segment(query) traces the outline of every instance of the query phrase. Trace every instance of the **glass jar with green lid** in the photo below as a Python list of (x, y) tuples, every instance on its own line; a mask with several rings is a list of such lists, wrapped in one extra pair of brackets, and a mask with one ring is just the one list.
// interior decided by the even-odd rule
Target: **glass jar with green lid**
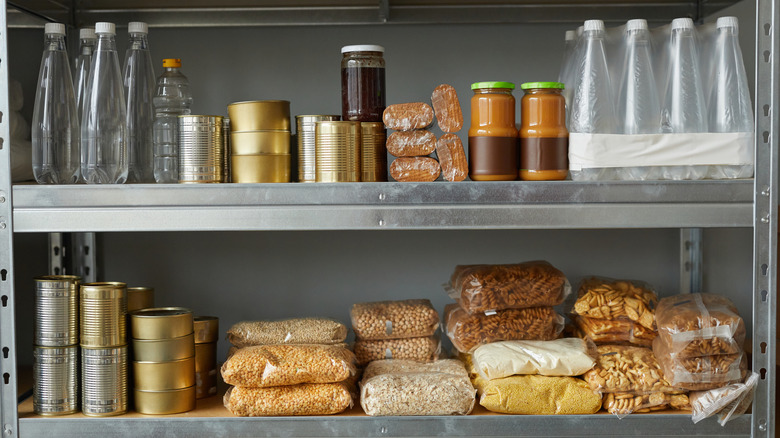
[(519, 131), (520, 145), (520, 168), (519, 175), (522, 180), (564, 180), (568, 175), (568, 140), (569, 134), (565, 125), (565, 99), (562, 94), (564, 84), (557, 82), (528, 82), (521, 85), (525, 93), (521, 101), (521, 126)]
[(476, 181), (504, 181), (518, 179), (518, 132), (515, 119), (515, 99), (512, 93), (516, 85), (510, 82), (478, 82), (471, 85), (474, 94), (471, 100), (471, 123), (468, 135), (469, 163), (469, 176)]

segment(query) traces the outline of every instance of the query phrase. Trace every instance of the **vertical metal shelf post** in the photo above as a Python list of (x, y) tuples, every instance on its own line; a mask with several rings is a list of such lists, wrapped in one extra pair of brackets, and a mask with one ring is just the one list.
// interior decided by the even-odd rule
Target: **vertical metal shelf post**
[(18, 437), (17, 384), (15, 334), (15, 310), (13, 248), (12, 180), (10, 158), (11, 152), (10, 141), (9, 90), (7, 12), (5, 1), (0, 10), (0, 376), (0, 418), (3, 438)]

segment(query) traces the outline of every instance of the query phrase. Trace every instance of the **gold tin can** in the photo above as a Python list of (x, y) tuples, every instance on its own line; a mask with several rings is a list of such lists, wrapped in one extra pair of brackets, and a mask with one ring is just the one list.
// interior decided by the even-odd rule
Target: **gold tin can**
[(361, 122), (361, 182), (387, 182), (387, 159), (386, 140), (387, 136), (384, 123), (380, 122)]
[(231, 120), (233, 131), (281, 130), (290, 131), (290, 102), (285, 100), (263, 100), (261, 101), (248, 101), (232, 103), (228, 105), (228, 113)]
[(217, 343), (201, 343), (199, 344), (195, 344), (195, 372), (205, 372), (217, 368)]
[(194, 339), (194, 334), (190, 334), (182, 337), (169, 339), (151, 340), (146, 340), (132, 339), (133, 357), (135, 361), (154, 362), (161, 362), (174, 361), (189, 358), (196, 354)]
[(291, 138), (290, 131), (279, 131), (266, 130), (262, 131), (235, 131), (231, 132), (231, 155), (281, 154), (290, 154), (290, 142)]
[(213, 369), (203, 372), (196, 372), (195, 378), (196, 380), (196, 398), (199, 399), (209, 397), (217, 394), (217, 388), (218, 374), (217, 369)]
[(115, 348), (81, 348), (82, 358), (81, 364), (82, 384), (82, 412), (88, 416), (112, 416), (126, 413), (128, 408), (128, 376), (127, 345)]
[(223, 139), (224, 149), (223, 172), (223, 183), (229, 183), (232, 181), (231, 176), (230, 161), (229, 157), (230, 157), (232, 153), (231, 128), (230, 117), (223, 117)]
[(77, 276), (63, 275), (48, 275), (34, 278), (35, 293), (34, 344), (38, 346), (62, 347), (79, 344), (79, 287), (81, 278)]
[(290, 182), (290, 161), (291, 159), (289, 154), (259, 154), (257, 155), (231, 155), (232, 176), (234, 183), (283, 183)]
[(222, 174), (225, 157), (224, 149), (223, 116), (201, 115), (182, 115), (178, 117), (179, 127), (179, 183), (221, 183), (223, 178)]
[(134, 386), (136, 390), (143, 390), (156, 391), (178, 389), (186, 388), (195, 385), (195, 356), (175, 361), (159, 362), (133, 361), (133, 371), (135, 378)]
[(327, 121), (316, 123), (315, 133), (316, 139), (316, 182), (360, 182), (360, 147), (361, 141), (360, 122), (352, 121)]
[(97, 348), (106, 348), (126, 345), (126, 315), (127, 301), (126, 284), (121, 282), (99, 282), (95, 283), (85, 283), (80, 285), (80, 342), (82, 347)]
[(317, 122), (326, 121), (340, 121), (340, 115), (298, 115), (296, 118), (296, 129), (298, 153), (298, 168), (299, 182), (316, 182), (316, 138), (315, 131)]
[(194, 341), (196, 344), (205, 343), (215, 343), (218, 341), (219, 331), (219, 320), (217, 317), (209, 316), (195, 316), (193, 321), (194, 331)]
[(193, 410), (196, 404), (196, 389), (193, 385), (192, 387), (172, 390), (156, 391), (140, 390), (136, 389), (133, 393), (135, 398), (135, 408), (138, 413), (154, 415), (161, 415), (181, 413)]
[(139, 339), (154, 340), (179, 338), (193, 333), (193, 316), (191, 310), (179, 307), (160, 307), (140, 310), (134, 312), (130, 314), (131, 320), (131, 334), (133, 339)]
[(127, 287), (127, 312), (129, 313), (138, 310), (154, 307), (154, 288), (148, 287)]

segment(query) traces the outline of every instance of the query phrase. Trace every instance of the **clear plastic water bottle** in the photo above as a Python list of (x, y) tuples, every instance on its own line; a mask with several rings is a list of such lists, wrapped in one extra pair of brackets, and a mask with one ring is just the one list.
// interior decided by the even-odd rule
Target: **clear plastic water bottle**
[(127, 139), (129, 162), (127, 183), (154, 183), (153, 136), (154, 113), (153, 100), (155, 88), (155, 77), (147, 39), (148, 27), (146, 23), (140, 22), (130, 22), (128, 26), (129, 38), (129, 45), (125, 55), (124, 68), (124, 85), (127, 107)]
[(32, 123), (32, 164), (34, 177), (39, 184), (60, 184), (77, 183), (79, 176), (79, 125), (69, 61), (65, 44), (65, 25), (60, 23), (46, 23), (45, 28), (45, 40), (36, 93)]
[(74, 88), (76, 99), (77, 115), (81, 116), (83, 112), (83, 108), (84, 94), (92, 62), (93, 54), (96, 46), (97, 40), (94, 28), (89, 27), (79, 29), (79, 35), (80, 43), (79, 52), (75, 64)]
[(115, 39), (115, 24), (106, 22), (99, 22), (95, 24), (98, 41), (86, 87), (84, 106), (81, 123), (81, 137), (82, 143), (81, 168), (84, 179), (88, 184), (121, 184), (127, 180), (128, 168), (128, 156), (126, 132), (126, 109), (122, 79)]
[[(672, 21), (669, 63), (670, 67), (662, 110), (662, 131), (670, 133), (696, 133), (707, 132), (707, 122), (705, 109), (703, 88), (699, 68), (699, 59), (694, 31), (693, 21), (689, 18), (679, 18)], [(671, 166), (662, 168), (663, 178), (676, 180), (683, 179), (700, 179), (705, 177), (708, 171), (707, 166)]]
[[(708, 120), (710, 132), (754, 132), (754, 125), (752, 107), (746, 72), (738, 39), (738, 19), (734, 17), (720, 17), (717, 21), (717, 35), (715, 45), (713, 77), (708, 109)], [(710, 177), (719, 179), (728, 178), (747, 178), (753, 175), (753, 165), (722, 165), (720, 166), (710, 166)]]
[[(659, 133), (661, 129), (661, 117), (660, 106), (651, 57), (650, 34), (648, 28), (647, 21), (643, 19), (629, 20), (625, 26), (624, 40), (626, 49), (623, 67), (623, 74), (620, 80), (617, 103), (618, 132), (624, 134), (652, 134)], [(652, 167), (630, 167), (619, 170), (620, 179), (639, 180), (645, 180), (652, 176)]]
[[(589, 20), (584, 23), (584, 29), (578, 55), (578, 62), (575, 68), (575, 88), (571, 106), (570, 133), (596, 133), (611, 134), (616, 133), (616, 122), (612, 91), (606, 57), (604, 42), (606, 35), (603, 20)], [(582, 169), (576, 179), (586, 180), (614, 179), (614, 172), (610, 169)]]
[(192, 101), (187, 78), (180, 71), (181, 59), (163, 59), (163, 65), (164, 71), (157, 81), (156, 93), (153, 101), (155, 110), (154, 129), (154, 176), (157, 183), (178, 183), (178, 116), (190, 114), (190, 108)]
[(565, 40), (564, 51), (558, 78), (558, 82), (563, 83), (565, 87), (562, 92), (566, 102), (566, 122), (568, 126), (570, 104), (573, 92), (574, 73), (574, 67), (576, 64), (576, 52), (578, 39), (576, 30), (567, 30), (565, 33)]

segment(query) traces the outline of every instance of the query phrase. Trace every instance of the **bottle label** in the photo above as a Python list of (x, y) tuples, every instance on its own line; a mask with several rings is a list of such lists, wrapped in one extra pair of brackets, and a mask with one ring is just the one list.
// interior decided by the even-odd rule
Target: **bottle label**
[(468, 141), (470, 174), (475, 175), (516, 175), (518, 171), (518, 137), (512, 137), (468, 136)]
[(520, 138), (520, 170), (568, 170), (568, 137), (533, 137), (531, 138)]

